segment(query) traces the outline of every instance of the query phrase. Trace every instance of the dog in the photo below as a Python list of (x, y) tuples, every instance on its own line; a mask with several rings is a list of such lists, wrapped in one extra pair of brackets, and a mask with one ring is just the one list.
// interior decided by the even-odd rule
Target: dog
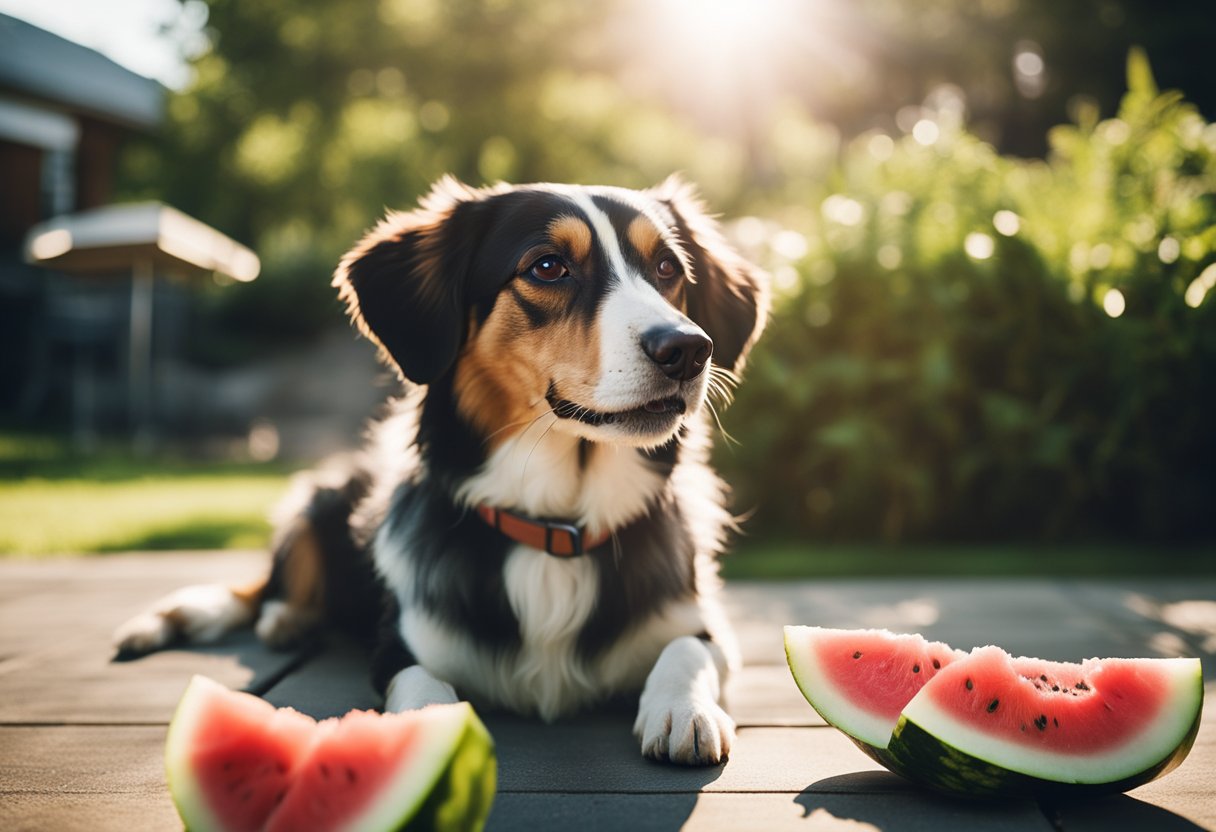
[(645, 756), (687, 765), (716, 765), (730, 754), (735, 725), (723, 708), (721, 688), (739, 653), (718, 601), (717, 557), (733, 525), (723, 485), (708, 465), (713, 400), (728, 400), (746, 357), (764, 327), (768, 308), (767, 277), (728, 245), (691, 186), (676, 177), (648, 190), (544, 184), (472, 188), (446, 177), (410, 212), (390, 213), (343, 258), (332, 281), (353, 322), (404, 381), (407, 391), (371, 429), (362, 452), (303, 476), (288, 497), (275, 535), (270, 576), (253, 587), (200, 586), (181, 589), (118, 629), (115, 646), (124, 654), (143, 654), (177, 641), (206, 642), (246, 625), (275, 648), (298, 643), (325, 625), (344, 627), (374, 643), (372, 676), (389, 712), (459, 700), (553, 720), (619, 696), (640, 696), (634, 730)]

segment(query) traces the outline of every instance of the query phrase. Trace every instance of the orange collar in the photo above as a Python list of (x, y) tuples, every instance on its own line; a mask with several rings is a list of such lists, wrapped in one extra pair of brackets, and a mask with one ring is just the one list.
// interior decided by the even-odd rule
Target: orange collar
[(532, 518), (503, 509), (480, 505), (476, 510), (482, 520), (510, 539), (559, 557), (571, 557), (581, 555), (605, 543), (610, 536), (610, 532), (602, 532), (596, 535), (591, 535), (573, 524)]

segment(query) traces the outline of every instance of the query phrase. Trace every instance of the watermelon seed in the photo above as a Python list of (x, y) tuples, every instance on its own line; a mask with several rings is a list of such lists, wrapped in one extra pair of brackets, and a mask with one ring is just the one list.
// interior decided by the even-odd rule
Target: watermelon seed
[(1048, 681), (1048, 677), (1044, 674), (1040, 676), (1040, 680), (1044, 683)]
[(1026, 725), (1023, 723), (1020, 727), (1021, 732), (1025, 733), (1026, 731)]
[(987, 711), (992, 714), (998, 708), (999, 704), (999, 699), (994, 699), (988, 704)]
[(345, 769), (346, 778), (348, 783), (353, 785), (357, 779), (357, 772), (351, 767), (347, 766)]
[(940, 669), (941, 665), (939, 660), (935, 659), (932, 660), (932, 665), (935, 670)]
[(1046, 716), (1041, 714), (1038, 718), (1034, 720), (1035, 726), (1041, 731), (1045, 730), (1047, 722)]
[(1083, 681), (1082, 682), (1078, 682), (1075, 686), (1076, 689), (1081, 690), (1090, 690), (1089, 686)]
[(965, 682), (965, 686), (967, 690), (972, 690), (974, 686), (972, 681), (969, 677)]
[(1059, 727), (1059, 723), (1057, 718), (1053, 717), (1052, 722), (1053, 720), (1053, 725), (1057, 728)]
[(920, 668), (919, 664), (917, 664), (913, 666), (913, 673), (918, 673), (920, 672)]
[(1060, 688), (1058, 684), (1052, 686), (1052, 690), (1053, 692), (1057, 692), (1061, 689)]
[(862, 655), (861, 651), (855, 651), (853, 655), (854, 660), (855, 659), (859, 659)]

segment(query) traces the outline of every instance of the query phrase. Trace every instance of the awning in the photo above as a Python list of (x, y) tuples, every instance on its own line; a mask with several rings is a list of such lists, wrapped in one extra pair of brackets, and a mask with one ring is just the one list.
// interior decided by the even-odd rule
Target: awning
[(25, 250), (27, 262), (61, 271), (94, 275), (116, 274), (130, 275), (134, 264), (142, 264), (157, 271), (182, 272), (192, 276), (207, 275), (217, 272), (243, 282), (254, 280), (260, 272), (260, 261), (254, 252), (211, 227), (158, 201), (108, 206), (53, 218), (36, 226), (27, 234)]

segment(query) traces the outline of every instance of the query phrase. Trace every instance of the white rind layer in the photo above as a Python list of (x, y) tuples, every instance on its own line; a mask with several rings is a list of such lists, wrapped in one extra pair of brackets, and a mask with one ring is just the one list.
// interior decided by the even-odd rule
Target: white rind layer
[(902, 717), (946, 745), (996, 766), (1042, 779), (1068, 783), (1095, 784), (1114, 782), (1135, 775), (1160, 761), (1177, 749), (1191, 728), (1202, 704), (1203, 694), (1201, 665), (1198, 658), (1152, 659), (1160, 666), (1167, 690), (1158, 713), (1133, 737), (1127, 738), (1120, 750), (1081, 755), (1047, 751), (1010, 742), (972, 728), (938, 707), (932, 699), (932, 680), (904, 708)]
[(843, 631), (807, 626), (784, 626), (784, 637), (787, 660), (795, 680), (804, 696), (826, 722), (854, 738), (878, 748), (886, 748), (898, 718), (887, 719), (857, 707), (846, 698), (847, 692), (829, 679), (819, 661), (814, 646), (817, 634), (828, 632), (837, 633)]

